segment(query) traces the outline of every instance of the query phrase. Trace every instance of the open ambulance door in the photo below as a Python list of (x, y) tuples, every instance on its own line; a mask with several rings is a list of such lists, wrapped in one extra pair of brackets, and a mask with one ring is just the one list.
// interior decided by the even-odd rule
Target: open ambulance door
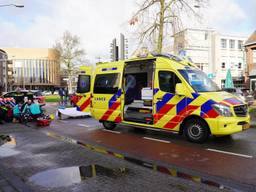
[(89, 114), (90, 110), (91, 92), (92, 71), (92, 67), (88, 66), (84, 66), (80, 68), (80, 72), (78, 76), (77, 87), (76, 94), (71, 99), (72, 104), (77, 107), (77, 111), (88, 112)]

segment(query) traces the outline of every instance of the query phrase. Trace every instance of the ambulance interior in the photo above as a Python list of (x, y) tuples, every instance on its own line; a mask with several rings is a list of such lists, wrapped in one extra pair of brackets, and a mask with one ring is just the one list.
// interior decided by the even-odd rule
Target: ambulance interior
[(154, 60), (148, 60), (144, 61), (139, 61), (126, 63), (125, 67), (124, 76), (124, 88), (125, 96), (124, 101), (125, 99), (124, 108), (124, 120), (133, 122), (149, 124), (153, 124), (153, 117), (152, 113), (153, 109), (152, 103), (153, 99), (153, 84), (154, 64)]

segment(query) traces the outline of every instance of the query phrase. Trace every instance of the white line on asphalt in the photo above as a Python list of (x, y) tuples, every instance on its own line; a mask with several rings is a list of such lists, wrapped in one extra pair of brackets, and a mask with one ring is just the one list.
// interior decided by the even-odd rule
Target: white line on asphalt
[(85, 127), (89, 128), (91, 126), (84, 124), (79, 124), (81, 123), (77, 124), (78, 126)]
[(91, 128), (87, 129), (87, 131), (91, 131), (99, 129), (100, 128)]
[(243, 157), (248, 158), (253, 158), (253, 156), (241, 154), (230, 152), (224, 151), (213, 149), (208, 148), (208, 149), (205, 150), (216, 152), (227, 154), (232, 155)]
[(142, 137), (145, 139), (156, 141), (157, 141), (165, 143), (172, 143), (170, 141), (162, 140), (148, 137)]
[(113, 133), (120, 134), (121, 132), (109, 130), (105, 129), (101, 129), (104, 131)]

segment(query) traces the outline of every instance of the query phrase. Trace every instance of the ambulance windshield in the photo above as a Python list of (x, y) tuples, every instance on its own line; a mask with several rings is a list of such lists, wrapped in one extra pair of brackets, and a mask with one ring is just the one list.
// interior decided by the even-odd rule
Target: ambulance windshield
[(207, 77), (207, 75), (203, 72), (199, 70), (195, 69), (186, 69), (184, 70), (179, 70), (179, 71), (186, 80), (193, 88), (195, 91), (200, 92), (212, 92), (221, 91), (221, 90), (217, 85), (217, 84)]

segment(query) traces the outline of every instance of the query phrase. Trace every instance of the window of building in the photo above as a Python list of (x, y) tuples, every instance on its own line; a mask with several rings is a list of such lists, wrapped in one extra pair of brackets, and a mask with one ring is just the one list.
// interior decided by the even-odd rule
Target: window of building
[(225, 66), (225, 62), (222, 62), (221, 68), (222, 67), (224, 70)]
[(159, 71), (159, 86), (161, 91), (172, 93), (175, 93), (175, 88), (177, 83), (181, 83), (180, 79), (177, 77), (175, 73), (168, 71)]
[(94, 93), (113, 94), (117, 92), (118, 90), (119, 78), (119, 74), (117, 73), (112, 73), (110, 74), (102, 74), (96, 75), (94, 86)]
[(208, 38), (208, 32), (205, 32), (205, 40), (209, 39)]
[(230, 63), (230, 68), (234, 68), (235, 67), (235, 63), (233, 62)]
[(242, 67), (242, 63), (238, 63), (238, 68), (241, 69)]
[(235, 40), (231, 40), (233, 39), (229, 40), (229, 47), (230, 49), (234, 49), (235, 47)]
[(225, 39), (221, 39), (221, 48), (227, 48), (227, 40)]
[(238, 40), (238, 49), (241, 50), (243, 45), (243, 41), (242, 40)]

